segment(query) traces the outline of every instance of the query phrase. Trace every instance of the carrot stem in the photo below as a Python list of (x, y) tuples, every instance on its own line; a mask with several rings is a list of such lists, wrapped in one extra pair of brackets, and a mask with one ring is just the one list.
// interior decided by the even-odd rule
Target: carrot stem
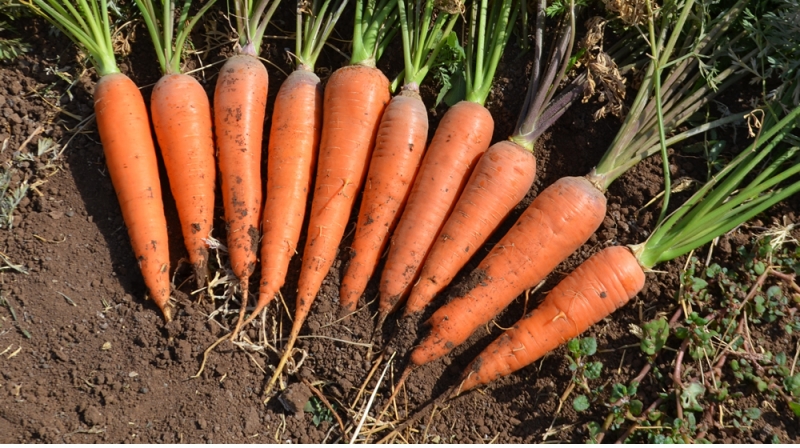
[(504, 0), (492, 2), (491, 12), (487, 0), (474, 0), (470, 9), (469, 40), (467, 47), (465, 70), (466, 90), (466, 100), (477, 104), (484, 105), (491, 89), (492, 81), (498, 64), (510, 36), (519, 11), (512, 7), (513, 0)]
[[(107, 0), (77, 0), (78, 10), (71, 1), (61, 0), (28, 0), (34, 3), (24, 3), (38, 14), (43, 16), (72, 40), (87, 53), (99, 76), (120, 72), (115, 59), (111, 37)], [(91, 6), (86, 2), (91, 1)]]
[(400, 18), (400, 31), (403, 45), (404, 65), (404, 86), (419, 86), (435, 62), (439, 52), (447, 41), (459, 16), (445, 11), (439, 11), (433, 24), (434, 0), (426, 0), (423, 6), (416, 2), (405, 0), (398, 0), (398, 11)]
[[(349, 0), (342, 0), (332, 6), (331, 0), (325, 0), (320, 7), (319, 0), (314, 0), (310, 8), (303, 8), (304, 0), (298, 0), (296, 47), (295, 55), (298, 67), (313, 73), (316, 61), (329, 36), (347, 4)], [(329, 7), (333, 8), (333, 12), (328, 12)]]
[(177, 21), (178, 25), (175, 31), (176, 13), (176, 0), (164, 0), (160, 11), (152, 0), (134, 0), (141, 13), (155, 48), (160, 67), (163, 74), (181, 74), (180, 63), (185, 42), (194, 26), (198, 21), (217, 0), (210, 0), (190, 19), (188, 14), (193, 0), (184, 0), (181, 8), (181, 13)]
[[(692, 39), (693, 44), (689, 46), (676, 46), (683, 28), (695, 5), (693, 0), (680, 4), (680, 10), (675, 11), (676, 4), (665, 5), (658, 14), (661, 18), (658, 31), (654, 28), (649, 34), (652, 55), (641, 86), (620, 131), (593, 173), (599, 188), (606, 189), (610, 183), (642, 159), (662, 150), (662, 145), (652, 146), (659, 141), (648, 142), (653, 138), (666, 142), (665, 135), (687, 120), (691, 114), (742, 76), (746, 72), (732, 63), (717, 76), (709, 76), (705, 82), (695, 82), (701, 75), (700, 57), (715, 60), (726, 54), (729, 46), (718, 41), (747, 4), (747, 0), (739, 0), (709, 25), (708, 31), (701, 39)], [(659, 71), (670, 66), (671, 70), (664, 85), (654, 86), (660, 80)], [(660, 101), (664, 106), (660, 119), (658, 111)], [(658, 87), (660, 95), (650, 94), (653, 89)], [(686, 34), (687, 42), (692, 35), (691, 31)], [(660, 120), (663, 125), (663, 132), (658, 128)]]
[(713, 177), (680, 208), (657, 228), (640, 248), (637, 255), (643, 267), (650, 268), (660, 262), (670, 260), (705, 244), (800, 190), (800, 180), (779, 189), (773, 189), (778, 185), (800, 171), (800, 164), (795, 163), (788, 168), (782, 168), (789, 159), (793, 159), (798, 149), (793, 148), (779, 156), (762, 170), (745, 188), (738, 188), (741, 183), (785, 138), (797, 125), (796, 120), (800, 115), (800, 107), (796, 107), (774, 125), (775, 114), (771, 112), (762, 132), (750, 147), (739, 155), (719, 173)]
[(391, 39), (396, 34), (399, 17), (396, 9), (398, 0), (379, 0), (379, 2), (368, 0), (365, 5), (363, 0), (356, 0), (354, 31), (352, 44), (353, 52), (350, 62), (351, 65), (363, 65), (373, 68)]
[(536, 22), (533, 70), (525, 101), (514, 132), (510, 139), (529, 151), (533, 151), (536, 139), (554, 123), (582, 93), (586, 80), (586, 76), (580, 76), (570, 83), (554, 101), (553, 98), (566, 72), (566, 67), (569, 62), (575, 38), (575, 1), (569, 1), (568, 16), (562, 20), (559, 27), (559, 35), (550, 55), (544, 76), (541, 75), (544, 30), (546, 26), (545, 19), (545, 1), (539, 1)]
[(239, 36), (239, 52), (245, 54), (256, 56), (260, 53), (262, 40), (266, 28), (281, 0), (233, 0), (235, 22), (236, 20), (236, 30)]

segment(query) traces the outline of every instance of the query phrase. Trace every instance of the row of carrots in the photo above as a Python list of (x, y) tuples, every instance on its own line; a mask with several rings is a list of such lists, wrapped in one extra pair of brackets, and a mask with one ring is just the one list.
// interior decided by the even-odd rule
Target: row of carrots
[[(268, 137), (266, 197), (262, 197), (261, 161), (268, 75), (258, 56), (264, 32), (280, 0), (232, 1), (239, 40), (236, 53), (220, 69), (211, 110), (207, 96), (195, 79), (180, 72), (181, 51), (193, 26), (216, 0), (209, 0), (190, 18), (190, 2), (136, 0), (154, 43), (164, 76), (153, 89), (149, 116), (137, 87), (115, 65), (106, 0), (33, 0), (32, 6), (78, 43), (90, 57), (100, 77), (95, 92), (95, 111), (109, 171), (148, 291), (168, 321), (172, 317), (165, 221), (149, 119), (153, 124), (179, 214), (186, 246), (200, 286), (205, 285), (218, 165), (231, 268), (241, 284), (242, 310), (231, 338), (252, 321), (283, 287), (290, 260), (296, 251), (304, 220), (308, 221), (292, 329), (282, 357), (267, 387), (268, 394), (282, 371), (334, 259), (359, 192), (361, 199), (350, 261), (342, 277), (340, 303), (343, 315), (354, 312), (383, 253), (388, 252), (379, 284), (379, 325), (405, 303), (405, 317), (414, 318), (445, 288), (529, 190), (536, 174), (535, 141), (575, 101), (597, 89), (608, 99), (625, 90), (620, 74), (637, 68), (646, 74), (618, 135), (597, 167), (588, 176), (564, 178), (543, 190), (477, 267), (484, 281), (438, 309), (427, 322), (431, 331), (414, 349), (401, 383), (416, 367), (445, 356), (524, 292), (536, 285), (589, 238), (604, 220), (608, 185), (645, 157), (666, 151), (666, 146), (741, 119), (746, 113), (725, 116), (688, 130), (675, 131), (723, 90), (746, 75), (730, 62), (716, 74), (716, 84), (700, 82), (700, 58), (721, 62), (723, 37), (747, 4), (747, 0), (725, 7), (697, 39), (698, 30), (684, 29), (685, 19), (697, 6), (692, 0), (660, 10), (647, 40), (633, 34), (605, 52), (597, 39), (605, 21), (595, 19), (582, 43), (580, 68), (575, 64), (576, 6), (570, 1), (557, 22), (550, 54), (543, 52), (546, 1), (536, 1), (532, 76), (518, 124), (509, 139), (489, 147), (494, 125), (485, 106), (495, 71), (521, 9), (513, 0), (479, 0), (447, 10), (436, 10), (432, 1), (356, 1), (351, 63), (331, 74), (324, 88), (313, 66), (348, 0), (301, 2), (297, 7), (296, 69), (279, 88)], [(738, 201), (729, 199), (745, 175), (734, 174), (730, 183), (719, 175), (686, 204), (700, 209), (661, 220), (663, 231), (636, 248), (609, 247), (588, 260), (549, 294), (540, 307), (494, 343), (468, 368), (456, 392), (463, 392), (527, 365), (619, 308), (643, 288), (646, 269), (695, 249), (800, 188), (797, 183), (781, 191), (768, 175), (752, 187), (757, 194)], [(468, 23), (464, 69), (465, 99), (447, 110), (429, 143), (427, 113), (418, 91), (465, 9)], [(774, 126), (748, 153), (762, 155), (757, 161), (743, 158), (730, 166), (729, 173), (755, 167), (794, 126), (798, 108), (786, 114), (770, 110)], [(404, 69), (397, 96), (390, 97), (391, 82), (374, 65), (397, 33), (403, 41)], [(256, 308), (247, 316), (249, 283), (260, 257), (261, 273)], [(730, 214), (714, 215), (724, 202)]]

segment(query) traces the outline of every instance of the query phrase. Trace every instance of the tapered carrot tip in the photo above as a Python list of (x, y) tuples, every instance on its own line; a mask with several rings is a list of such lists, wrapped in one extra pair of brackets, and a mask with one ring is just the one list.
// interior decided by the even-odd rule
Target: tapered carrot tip
[(166, 323), (168, 323), (172, 321), (173, 317), (173, 307), (168, 304), (161, 308), (161, 310), (164, 316)]

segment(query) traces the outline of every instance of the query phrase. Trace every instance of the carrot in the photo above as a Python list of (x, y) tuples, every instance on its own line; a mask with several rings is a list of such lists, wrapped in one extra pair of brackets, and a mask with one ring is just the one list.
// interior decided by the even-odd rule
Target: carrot
[(637, 260), (627, 247), (611, 246), (592, 256), (559, 283), (536, 309), (504, 333), (490, 345), (467, 367), (465, 377), (459, 391), (467, 391), (481, 384), (485, 384), (528, 365), (584, 331), (625, 304), (644, 287), (645, 275)]
[[(207, 278), (208, 249), (205, 239), (210, 237), (213, 218), (216, 172), (210, 103), (206, 92), (192, 76), (181, 74), (180, 61), (183, 44), (197, 21), (216, 1), (209, 0), (192, 19), (187, 18), (190, 1), (184, 2), (181, 19), (173, 43), (173, 28), (175, 21), (175, 0), (164, 6), (165, 11), (159, 11), (151, 0), (136, 0), (154, 44), (163, 75), (155, 85), (151, 98), (151, 112), (154, 127), (175, 202), (190, 262), (194, 268), (197, 287), (205, 286)], [(167, 22), (158, 22), (163, 17)]]
[(536, 171), (536, 160), (533, 153), (510, 141), (503, 141), (492, 145), (480, 159), (464, 191), (456, 204), (453, 212), (438, 235), (423, 266), (419, 280), (414, 286), (405, 309), (405, 316), (421, 312), (437, 293), (448, 284), (459, 270), (485, 241), (499, 224), (523, 198), (533, 183)]
[(249, 278), (254, 273), (260, 236), (259, 230), (262, 205), (261, 159), (263, 130), (266, 111), (268, 84), (268, 74), (265, 67), (258, 59), (263, 34), (280, 0), (261, 0), (253, 4), (246, 0), (234, 0), (235, 17), (240, 38), (238, 53), (227, 60), (220, 70), (214, 94), (214, 119), (218, 160), (227, 237), (227, 244), (232, 271), (239, 281), (242, 295), (240, 312), (237, 329), (243, 321), (249, 290)]
[[(597, 168), (584, 178), (566, 178), (558, 181), (546, 189), (534, 200), (508, 233), (497, 244), (476, 269), (476, 275), (485, 279), (465, 294), (456, 298), (435, 312), (428, 321), (432, 326), (430, 335), (412, 352), (412, 364), (419, 365), (438, 359), (466, 340), (475, 330), (493, 318), (521, 293), (537, 284), (562, 261), (588, 239), (602, 221), (605, 213), (604, 193), (612, 181), (645, 157), (659, 151), (657, 125), (661, 123), (654, 104), (647, 103), (653, 83), (654, 63), (651, 58), (646, 77), (622, 128)], [(729, 85), (731, 79), (740, 79), (741, 74), (731, 75), (735, 70), (734, 66), (721, 72), (717, 80), (725, 80), (714, 90), (704, 84), (696, 85), (697, 61), (685, 59), (675, 66), (665, 85), (664, 97), (673, 106), (663, 116), (670, 131)], [(743, 114), (732, 115), (671, 137), (668, 145), (703, 131), (741, 118)], [(739, 2), (714, 24), (711, 36), (718, 35), (743, 8), (744, 2)], [(703, 39), (693, 51), (703, 55), (714, 48), (713, 42)], [(696, 90), (688, 98), (677, 101), (674, 96), (693, 86)], [(665, 27), (673, 23), (664, 18)], [(658, 34), (666, 40), (668, 32)], [(652, 95), (657, 102), (660, 95)]]
[[(265, 395), (269, 395), (285, 365), (320, 287), (334, 260), (356, 197), (366, 176), (367, 166), (381, 116), (390, 99), (388, 79), (375, 66), (376, 57), (389, 42), (396, 19), (392, 19), (397, 0), (384, 0), (364, 6), (363, 0), (357, 0), (353, 52), (350, 65), (336, 70), (328, 80), (324, 95), (322, 128), (314, 190), (298, 287), (294, 320), (282, 357), (265, 390)], [(367, 18), (361, 18), (365, 8)], [(359, 34), (365, 24), (363, 36)]]
[(567, 177), (560, 179), (539, 194), (509, 231), (497, 244), (475, 270), (483, 280), (467, 294), (454, 299), (437, 310), (428, 321), (432, 328), (431, 333), (412, 353), (411, 363), (418, 366), (439, 358), (463, 342), (479, 327), (487, 322), (504, 308), (523, 290), (537, 284), (564, 259), (584, 243), (604, 219), (606, 211), (606, 197), (583, 177)]
[(488, 96), (496, 67), (516, 19), (517, 11), (511, 12), (511, 1), (494, 2), (490, 9), (486, 0), (473, 2), (471, 10), (471, 38), (466, 64), (466, 99), (456, 104), (447, 111), (438, 126), (421, 166), (405, 208), (393, 236), (379, 286), (379, 327), (387, 315), (396, 309), (407, 296), (436, 237), (450, 214), (478, 159), (489, 146), (494, 128), (494, 122), (488, 110), (483, 106)]
[(348, 314), (353, 312), (384, 250), (406, 200), (426, 144), (428, 123), (427, 111), (418, 94), (405, 90), (390, 101), (382, 118), (371, 161), (353, 241), (351, 247), (352, 254), (341, 282), (340, 295), (341, 314)]
[(458, 16), (441, 10), (433, 22), (434, 0), (428, 0), (420, 7), (413, 3), (406, 4), (406, 0), (400, 0), (398, 4), (405, 65), (402, 91), (391, 100), (382, 117), (368, 172), (354, 237), (351, 247), (352, 255), (343, 275), (340, 291), (341, 314), (353, 313), (371, 277), (396, 225), (407, 199), (425, 149), (428, 133), (428, 121), (426, 108), (419, 95), (419, 86), (431, 68), (440, 50), (447, 40)]
[(241, 326), (246, 325), (258, 316), (261, 310), (270, 303), (284, 284), (291, 258), (295, 253), (302, 228), (319, 143), (322, 118), (323, 90), (320, 79), (314, 72), (314, 65), (321, 49), (347, 3), (343, 0), (333, 12), (326, 13), (331, 1), (326, 1), (319, 7), (315, 2), (304, 25), (303, 18), (303, 8), (298, 8), (296, 49), (297, 67), (283, 83), (278, 91), (273, 111), (268, 150), (266, 199), (263, 212), (261, 254), (261, 276), (258, 301), (254, 310)]
[[(800, 114), (800, 107), (796, 107), (779, 122), (775, 124), (773, 115), (753, 144), (711, 179), (686, 202), (669, 220), (662, 222), (644, 243), (629, 248), (616, 246), (608, 247), (591, 257), (565, 278), (550, 292), (539, 306), (485, 348), (465, 370), (457, 394), (507, 375), (530, 364), (581, 333), (625, 304), (644, 287), (645, 272), (658, 263), (670, 260), (694, 250), (745, 222), (780, 201), (800, 191), (800, 180), (780, 186), (784, 181), (800, 172), (800, 165), (790, 162), (798, 151), (797, 147), (781, 152), (764, 169), (757, 168), (796, 125), (796, 119)], [(761, 171), (746, 187), (738, 189), (745, 176), (755, 171)]]
[(28, 6), (35, 12), (43, 16), (77, 44), (89, 57), (99, 76), (94, 93), (94, 106), (97, 124), (109, 174), (120, 204), (122, 215), (149, 295), (161, 310), (166, 320), (171, 321), (169, 261), (166, 221), (164, 214), (155, 148), (151, 135), (147, 111), (141, 94), (135, 84), (119, 70), (115, 62), (106, 0), (78, 0), (77, 9), (72, 2), (60, 0), (33, 0)]
[[(539, 72), (542, 62), (542, 39), (537, 37), (535, 45), (535, 61), (526, 99), (516, 129), (507, 141), (497, 142), (483, 154), (449, 217), (439, 233), (422, 267), (419, 280), (413, 287), (405, 309), (406, 316), (420, 313), (429, 302), (450, 282), (518, 203), (524, 198), (534, 181), (536, 172), (535, 145), (539, 136), (581, 96), (586, 79), (578, 76), (556, 99), (552, 98), (564, 75), (566, 65), (569, 61), (575, 36), (574, 12), (570, 12), (568, 20), (562, 20), (563, 27), (555, 49), (543, 76)], [(544, 14), (537, 14), (537, 30), (545, 30)]]

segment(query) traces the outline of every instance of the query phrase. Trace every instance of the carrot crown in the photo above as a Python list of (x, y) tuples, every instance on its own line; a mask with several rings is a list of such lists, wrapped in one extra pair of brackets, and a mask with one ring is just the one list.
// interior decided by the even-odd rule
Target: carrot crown
[[(800, 180), (795, 179), (787, 184), (787, 180), (800, 172), (800, 164), (797, 157), (800, 146), (800, 138), (790, 133), (797, 125), (800, 107), (796, 107), (776, 123), (777, 118), (782, 106), (778, 104), (767, 109), (765, 122), (752, 145), (738, 156), (721, 171), (714, 176), (683, 205), (657, 227), (645, 243), (632, 248), (643, 268), (652, 268), (655, 264), (678, 257), (707, 243), (759, 214), (776, 203), (800, 191)], [(752, 172), (759, 172), (745, 187), (740, 187), (744, 179)], [(784, 140), (794, 145), (785, 150), (775, 150)], [(766, 159), (772, 154), (771, 160)]]
[(39, 14), (43, 16), (88, 54), (92, 64), (100, 76), (121, 72), (116, 63), (112, 44), (107, 0), (25, 0), (23, 3)]
[(210, 0), (190, 19), (188, 15), (192, 0), (184, 0), (180, 9), (181, 13), (177, 23), (177, 31), (175, 27), (176, 0), (163, 0), (160, 10), (151, 0), (134, 0), (140, 10), (154, 45), (161, 69), (163, 74), (181, 74), (180, 62), (183, 49), (190, 32), (200, 18), (217, 0)]
[(493, 78), (500, 59), (510, 36), (512, 28), (516, 20), (519, 8), (512, 8), (512, 0), (503, 0), (493, 1), (490, 10), (488, 0), (473, 0), (470, 9), (469, 28), (465, 70), (466, 100), (483, 105), (490, 92)]
[(509, 139), (533, 152), (536, 139), (555, 122), (582, 93), (586, 81), (585, 76), (576, 78), (554, 99), (555, 93), (566, 74), (575, 40), (575, 2), (570, 0), (567, 5), (567, 14), (560, 20), (559, 35), (551, 52), (546, 71), (542, 77), (543, 48), (546, 0), (539, 0), (535, 25), (535, 39), (533, 65), (530, 82), (523, 107), (514, 133)]
[[(730, 49), (743, 35), (728, 38), (724, 35), (746, 6), (749, 0), (739, 0), (706, 26), (692, 26), (686, 33), (682, 32), (687, 19), (707, 17), (706, 5), (690, 0), (680, 3), (668, 0), (655, 15), (650, 3), (653, 0), (646, 0), (649, 12), (647, 19), (651, 52), (642, 84), (619, 132), (598, 165), (588, 177), (603, 191), (618, 177), (643, 159), (660, 151), (664, 154), (666, 147), (713, 128), (741, 120), (746, 113), (733, 114), (680, 133), (668, 139), (665, 134), (674, 130), (728, 87), (740, 80), (748, 71), (740, 65), (726, 58)], [(753, 50), (741, 60), (748, 60), (759, 51)], [(662, 69), (668, 69), (666, 77), (662, 82)], [(720, 63), (721, 69), (710, 69)], [(682, 36), (681, 45), (676, 45)]]
[(260, 53), (262, 40), (267, 26), (270, 22), (271, 18), (280, 2), (280, 0), (233, 0), (236, 28), (239, 38), (240, 53), (256, 56)]
[(313, 0), (309, 6), (307, 0), (298, 0), (297, 7), (297, 18), (296, 56), (298, 68), (313, 72), (316, 61), (329, 36), (347, 4), (347, 0), (338, 0), (338, 5), (334, 4), (333, 11), (328, 11), (332, 0), (324, 0), (321, 6), (319, 0)]
[(417, 1), (399, 0), (398, 3), (404, 59), (404, 86), (417, 91), (419, 86), (434, 64), (441, 49), (450, 37), (454, 26), (462, 7), (460, 3), (454, 8), (448, 11), (440, 9), (434, 21), (434, 0), (428, 0), (423, 4)]
[(366, 0), (366, 6), (364, 0), (356, 0), (354, 30), (352, 44), (353, 51), (350, 62), (351, 65), (361, 65), (374, 67), (388, 45), (397, 32), (398, 14), (396, 9), (398, 0)]

